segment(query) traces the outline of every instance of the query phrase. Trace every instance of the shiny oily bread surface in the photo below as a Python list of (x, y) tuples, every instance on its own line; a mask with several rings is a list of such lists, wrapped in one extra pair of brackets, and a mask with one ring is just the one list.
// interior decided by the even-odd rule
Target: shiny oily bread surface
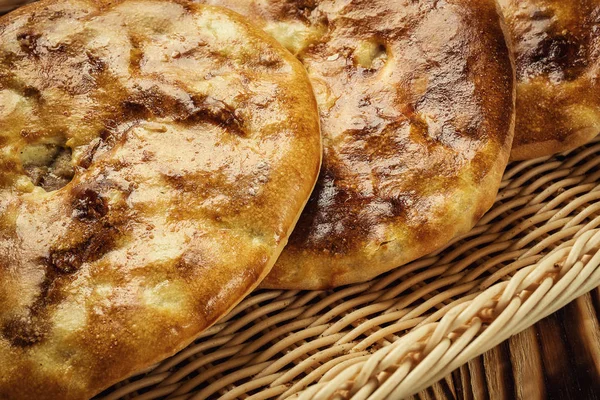
[(237, 303), (267, 274), (285, 243), (315, 183), (320, 164), (321, 150), (317, 105), (303, 66), (273, 39), (228, 10), (177, 1), (42, 1), (0, 18), (0, 347), (0, 399), (78, 399), (90, 397), (104, 388), (180, 350)]
[(496, 4), (493, 0), (408, 1), (366, 0), (248, 1), (244, 0), (209, 0), (211, 4), (225, 5), (257, 22), (298, 57), (307, 69), (319, 102), (324, 143), (324, 160), (317, 186), (286, 248), (263, 285), (274, 288), (326, 288), (366, 280), (441, 247), (458, 234), (468, 231), (492, 204), (506, 163), (513, 135), (514, 109), (514, 75)]
[(540, 157), (574, 148), (587, 142), (600, 133), (600, 0), (499, 0), (514, 43), (517, 77), (517, 111), (514, 143), (511, 158), (519, 160)]

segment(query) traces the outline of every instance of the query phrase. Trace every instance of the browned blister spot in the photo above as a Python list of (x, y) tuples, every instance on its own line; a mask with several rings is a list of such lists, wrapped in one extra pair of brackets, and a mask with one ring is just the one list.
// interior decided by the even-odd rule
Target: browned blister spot
[(28, 98), (31, 98), (35, 100), (39, 103), (42, 101), (42, 94), (40, 90), (34, 87), (28, 86), (26, 86), (23, 90), (23, 95)]
[(33, 316), (28, 314), (28, 315), (16, 317), (5, 322), (2, 328), (2, 333), (14, 346), (21, 347), (28, 347), (40, 343), (47, 335), (49, 324), (44, 319), (34, 315)]
[(181, 119), (189, 118), (193, 111), (190, 107), (179, 100), (170, 96), (162, 91), (158, 85), (145, 89), (138, 87), (134, 87), (134, 93), (121, 103), (126, 115), (128, 114), (133, 116), (137, 115), (142, 116), (150, 114), (158, 117), (175, 116)]
[(208, 96), (201, 96), (203, 97), (193, 99), (196, 108), (193, 113), (194, 119), (198, 121), (205, 121), (228, 129), (240, 136), (245, 136), (244, 127), (244, 122), (240, 110), (232, 107), (221, 100)]
[(80, 220), (85, 220), (93, 221), (98, 220), (105, 216), (108, 211), (107, 201), (96, 191), (90, 188), (77, 188), (77, 189), (73, 197), (73, 205), (74, 217)]
[(16, 37), (22, 50), (26, 53), (34, 56), (38, 55), (37, 52), (37, 42), (41, 35), (42, 34), (30, 32), (20, 32)]
[(142, 61), (143, 61), (144, 53), (142, 47), (141, 39), (135, 35), (131, 35), (129, 39), (132, 46), (131, 47), (129, 55), (129, 73), (133, 76), (139, 75)]
[(62, 273), (69, 274), (76, 272), (84, 263), (96, 261), (102, 257), (106, 252), (110, 251), (115, 242), (119, 231), (113, 227), (109, 226), (100, 226), (88, 233), (89, 236), (85, 238), (80, 242), (70, 246), (64, 247), (64, 244), (59, 245), (56, 249), (51, 249), (47, 257), (43, 260), (46, 265)]

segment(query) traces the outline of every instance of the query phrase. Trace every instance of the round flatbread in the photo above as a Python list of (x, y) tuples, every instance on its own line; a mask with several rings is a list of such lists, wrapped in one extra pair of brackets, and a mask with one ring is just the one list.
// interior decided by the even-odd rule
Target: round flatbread
[(211, 4), (223, 5), (248, 16), (281, 42), (302, 61), (309, 74), (319, 103), (324, 144), (324, 160), (317, 186), (285, 250), (271, 273), (263, 283), (264, 287), (313, 289), (332, 287), (368, 279), (438, 249), (454, 237), (469, 230), (493, 203), (508, 157), (513, 135), (514, 111), (514, 74), (497, 7), (493, 0), (414, 1), (354, 0), (293, 1), (289, 0), (209, 0)]
[(500, 0), (514, 44), (517, 78), (517, 111), (515, 135), (511, 159), (520, 160), (540, 157), (575, 148), (593, 139), (600, 131), (600, 0)]
[(0, 328), (0, 399), (86, 399), (113, 383), (182, 349), (251, 291), (268, 272), (281, 251), (315, 183), (320, 166), (321, 150), (318, 111), (310, 83), (301, 64), (273, 39), (229, 10), (177, 1), (129, 1), (65, 0), (35, 3), (0, 19)]

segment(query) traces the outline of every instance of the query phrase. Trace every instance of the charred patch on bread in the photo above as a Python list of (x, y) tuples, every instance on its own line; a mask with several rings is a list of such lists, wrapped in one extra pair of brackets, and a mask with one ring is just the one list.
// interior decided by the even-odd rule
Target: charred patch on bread
[(129, 39), (131, 44), (131, 47), (129, 57), (129, 71), (131, 75), (138, 75), (140, 71), (142, 61), (144, 57), (144, 53), (141, 47), (141, 40), (135, 36), (131, 35)]
[(41, 342), (47, 334), (48, 330), (48, 324), (46, 320), (34, 314), (28, 314), (21, 316), (15, 317), (5, 322), (1, 330), (3, 336), (15, 347), (29, 347)]
[[(131, 97), (121, 102), (121, 106), (123, 118), (127, 120), (139, 120), (147, 118), (150, 114), (149, 110), (141, 100)], [(105, 135), (110, 131), (106, 130), (100, 133)]]
[(41, 103), (43, 98), (42, 97), (41, 91), (37, 88), (32, 86), (26, 86), (23, 90), (23, 95), (28, 98), (33, 99), (38, 103)]
[(106, 65), (104, 61), (98, 57), (97, 57), (88, 51), (86, 54), (88, 61), (87, 65), (88, 69), (89, 72), (95, 74), (99, 74), (105, 71), (106, 69)]
[(121, 105), (125, 119), (144, 119), (151, 115), (161, 117), (171, 116), (178, 120), (185, 120), (193, 116), (196, 111), (193, 101), (187, 94), (182, 92), (180, 97), (176, 97), (162, 89), (157, 84), (148, 88), (143, 88), (140, 86), (135, 87), (135, 91), (122, 102)]
[(73, 209), (73, 215), (76, 219), (84, 221), (91, 221), (98, 220), (104, 217), (108, 211), (107, 201), (96, 191), (90, 188), (79, 189), (79, 188), (73, 191), (73, 201), (72, 205)]
[(46, 266), (61, 274), (72, 274), (79, 270), (84, 263), (93, 262), (103, 257), (109, 251), (110, 251), (115, 243), (118, 232), (116, 228), (109, 226), (102, 226), (84, 241), (69, 247), (59, 248), (50, 250), (48, 256), (42, 260)]
[(240, 136), (248, 136), (244, 128), (243, 118), (239, 109), (235, 109), (224, 102), (211, 96), (195, 97), (194, 99), (194, 103), (196, 107), (193, 117), (195, 121), (206, 121), (213, 124), (227, 129)]
[(525, 54), (519, 61), (528, 67), (530, 73), (558, 73), (560, 78), (568, 81), (576, 79), (581, 73), (582, 69), (586, 67), (586, 61), (585, 47), (581, 44), (577, 38), (567, 32), (554, 35), (549, 35), (539, 42), (537, 47)]
[(17, 40), (21, 48), (26, 54), (33, 55), (38, 55), (37, 48), (37, 43), (41, 35), (36, 33), (30, 32), (22, 32), (16, 35)]

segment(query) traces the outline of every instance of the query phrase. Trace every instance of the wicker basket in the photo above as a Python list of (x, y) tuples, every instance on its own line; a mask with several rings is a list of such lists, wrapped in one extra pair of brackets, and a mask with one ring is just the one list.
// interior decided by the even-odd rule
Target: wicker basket
[[(469, 234), (455, 240), (444, 249), (369, 282), (345, 287), (330, 292), (258, 290), (247, 298), (224, 319), (201, 335), (193, 344), (175, 356), (105, 391), (101, 396), (107, 399), (171, 399), (238, 398), (259, 399), (282, 398), (318, 399), (341, 398), (363, 399), (404, 398), (432, 384), (460, 366), (565, 305), (600, 284), (600, 137), (588, 145), (558, 156), (511, 164), (507, 170), (495, 206)], [(0, 13), (24, 1), (0, 0)]]

